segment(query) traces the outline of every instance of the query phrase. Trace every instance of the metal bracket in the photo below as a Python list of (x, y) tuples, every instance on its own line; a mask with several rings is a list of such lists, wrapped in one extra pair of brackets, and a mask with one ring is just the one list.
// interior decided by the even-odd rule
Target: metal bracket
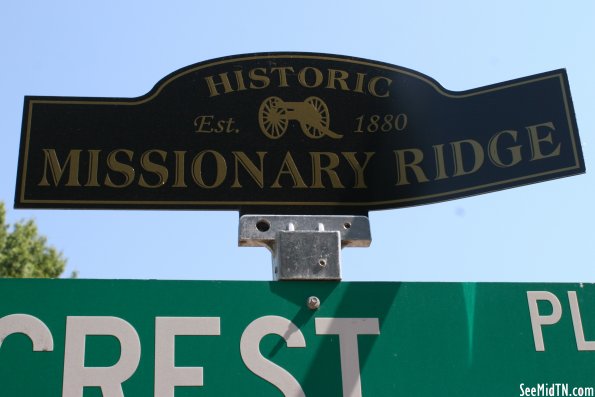
[(266, 247), (271, 251), (273, 266), (273, 280), (341, 280), (340, 257), (340, 252), (343, 247), (368, 247), (371, 243), (369, 220), (366, 216), (337, 216), (333, 215), (325, 216), (303, 215), (245, 215), (240, 217), (239, 226), (239, 238), (238, 245), (246, 247)]

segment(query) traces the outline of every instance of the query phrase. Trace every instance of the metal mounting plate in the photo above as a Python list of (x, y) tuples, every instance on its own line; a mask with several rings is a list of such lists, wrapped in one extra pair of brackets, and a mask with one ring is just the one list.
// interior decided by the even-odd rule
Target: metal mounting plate
[(240, 218), (239, 233), (239, 246), (265, 246), (272, 252), (273, 268), (273, 280), (341, 280), (340, 263), (340, 250), (344, 247), (368, 247), (371, 242), (371, 236), (368, 217), (362, 216), (339, 216), (331, 215), (325, 216), (303, 215), (245, 215)]

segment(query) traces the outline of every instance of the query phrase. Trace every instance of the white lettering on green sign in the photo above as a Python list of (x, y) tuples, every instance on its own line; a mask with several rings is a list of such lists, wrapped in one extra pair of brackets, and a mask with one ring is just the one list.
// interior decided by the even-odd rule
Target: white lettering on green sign
[[(131, 324), (121, 318), (108, 316), (67, 316), (66, 321), (66, 340), (64, 358), (63, 397), (82, 397), (84, 387), (100, 387), (104, 397), (124, 397), (122, 383), (134, 374), (140, 362), (141, 346), (139, 335)], [(175, 386), (204, 386), (203, 367), (175, 367), (175, 336), (221, 336), (220, 317), (156, 317), (155, 322), (155, 383), (154, 396), (173, 397)], [(240, 351), (243, 362), (250, 371), (275, 386), (286, 396), (305, 397), (302, 387), (289, 372), (268, 360), (260, 352), (260, 341), (265, 335), (276, 334), (282, 337), (289, 348), (306, 348), (306, 340), (297, 326), (288, 319), (278, 316), (262, 316), (248, 325), (241, 336)], [(316, 335), (339, 335), (343, 393), (344, 397), (362, 397), (357, 335), (380, 335), (378, 318), (315, 318)], [(53, 351), (53, 339), (50, 329), (38, 318), (24, 314), (14, 314), (0, 318), (0, 345), (7, 336), (16, 333), (23, 333), (33, 340), (33, 351)], [(91, 335), (114, 336), (120, 344), (120, 356), (116, 364), (108, 367), (90, 367), (85, 365), (85, 338)]]

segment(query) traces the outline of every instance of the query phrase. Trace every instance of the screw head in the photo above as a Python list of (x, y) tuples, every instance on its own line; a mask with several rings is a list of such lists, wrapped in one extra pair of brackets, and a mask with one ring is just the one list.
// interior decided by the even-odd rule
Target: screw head
[(312, 296), (307, 299), (307, 305), (309, 309), (313, 310), (317, 310), (320, 306), (320, 300), (316, 296)]

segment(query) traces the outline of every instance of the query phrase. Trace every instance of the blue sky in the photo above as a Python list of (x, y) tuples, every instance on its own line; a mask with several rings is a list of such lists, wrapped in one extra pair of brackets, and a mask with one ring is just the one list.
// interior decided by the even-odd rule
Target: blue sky
[(465, 90), (560, 68), (567, 69), (587, 170), (587, 174), (484, 195), (407, 209), (372, 212), (370, 216), (373, 238), (371, 248), (343, 250), (343, 275), (345, 280), (431, 281), (572, 281), (595, 282), (594, 222), (595, 176), (589, 171), (595, 154), (595, 114), (593, 110), (595, 85), (595, 2), (528, 1), (508, 0), (489, 3), (474, 1), (299, 1), (202, 2), (196, 1), (56, 1), (4, 0), (0, 6), (0, 199), (7, 204), (9, 222), (34, 217), (42, 233), (69, 258), (68, 271), (77, 270), (82, 278), (231, 279), (270, 280), (270, 254), (263, 248), (237, 248), (238, 215), (234, 212), (149, 211), (12, 210), (24, 95), (134, 97), (147, 93), (160, 78), (184, 66), (222, 56), (265, 51), (306, 51), (356, 56), (407, 67), (429, 75), (449, 90)]

